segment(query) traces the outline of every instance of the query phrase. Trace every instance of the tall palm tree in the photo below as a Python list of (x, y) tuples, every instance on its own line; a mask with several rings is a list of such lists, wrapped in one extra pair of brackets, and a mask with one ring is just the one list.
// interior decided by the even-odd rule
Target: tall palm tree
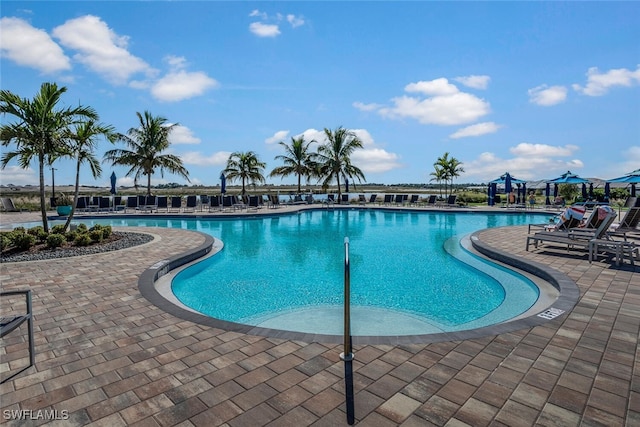
[(448, 183), (451, 183), (451, 190), (453, 190), (453, 182), (454, 178), (459, 176), (464, 170), (460, 161), (454, 157), (449, 158), (449, 152), (445, 152), (443, 156), (438, 158), (434, 164), (435, 173), (430, 174), (434, 176), (438, 175), (440, 180), (445, 181), (445, 194), (450, 195)]
[(7, 90), (0, 91), (0, 113), (7, 114), (15, 117), (16, 121), (12, 123), (4, 124), (0, 127), (0, 141), (4, 147), (14, 143), (17, 149), (3, 153), (0, 166), (4, 169), (11, 160), (16, 158), (20, 167), (24, 169), (28, 168), (32, 161), (37, 160), (39, 172), (40, 200), (43, 228), (48, 232), (48, 225), (45, 200), (45, 186), (44, 171), (45, 165), (50, 165), (55, 157), (66, 152), (63, 141), (70, 126), (83, 120), (97, 118), (97, 114), (93, 108), (83, 106), (62, 108), (57, 108), (62, 95), (67, 91), (66, 87), (59, 87), (54, 83), (45, 82), (41, 86), (39, 91), (32, 100), (21, 97)]
[(232, 181), (238, 178), (242, 180), (242, 195), (246, 194), (245, 185), (246, 181), (248, 180), (250, 184), (255, 186), (258, 183), (264, 183), (265, 179), (263, 175), (263, 170), (266, 166), (266, 163), (260, 161), (256, 153), (252, 151), (247, 152), (235, 152), (231, 154), (227, 162), (226, 169), (223, 171), (226, 176), (226, 178)]
[(104, 155), (104, 161), (111, 161), (113, 165), (129, 166), (126, 176), (134, 175), (134, 184), (137, 189), (139, 179), (143, 176), (147, 176), (147, 195), (151, 195), (151, 177), (158, 168), (163, 178), (165, 170), (171, 173), (180, 175), (190, 182), (188, 170), (183, 165), (182, 161), (178, 156), (162, 153), (170, 147), (169, 137), (170, 133), (177, 123), (169, 125), (166, 118), (152, 115), (149, 111), (145, 111), (144, 115), (138, 112), (136, 114), (140, 123), (138, 127), (129, 129), (127, 134), (118, 134), (118, 140), (124, 142), (130, 149), (114, 149), (107, 151)]
[(309, 145), (316, 140), (306, 142), (303, 135), (297, 138), (291, 138), (291, 144), (289, 145), (282, 141), (278, 143), (284, 148), (286, 155), (277, 155), (274, 159), (283, 161), (284, 165), (274, 168), (269, 175), (271, 177), (278, 176), (285, 177), (294, 174), (297, 176), (297, 192), (301, 193), (301, 179), (303, 176), (308, 179), (316, 174), (317, 166), (314, 160), (316, 154), (309, 152)]
[(446, 176), (445, 171), (445, 169), (436, 164), (434, 164), (434, 172), (431, 172), (430, 175), (432, 177), (430, 181), (435, 181), (437, 182), (439, 187), (440, 197), (442, 197), (442, 189), (441, 182), (445, 180)]
[(64, 226), (64, 231), (66, 231), (70, 224), (74, 215), (79, 193), (80, 169), (82, 164), (87, 163), (94, 178), (98, 178), (102, 172), (100, 162), (94, 155), (98, 137), (102, 136), (112, 143), (116, 141), (118, 135), (112, 126), (99, 123), (94, 120), (87, 120), (76, 125), (74, 130), (69, 134), (68, 154), (76, 159), (76, 173), (74, 197), (71, 211)]
[(351, 162), (351, 155), (358, 149), (363, 149), (363, 142), (352, 132), (342, 127), (339, 127), (333, 131), (327, 128), (324, 131), (327, 141), (318, 148), (317, 160), (319, 165), (319, 169), (320, 175), (323, 180), (323, 187), (327, 187), (334, 178), (338, 188), (338, 200), (341, 200), (341, 177), (346, 178), (356, 178), (360, 182), (365, 179), (363, 172)]

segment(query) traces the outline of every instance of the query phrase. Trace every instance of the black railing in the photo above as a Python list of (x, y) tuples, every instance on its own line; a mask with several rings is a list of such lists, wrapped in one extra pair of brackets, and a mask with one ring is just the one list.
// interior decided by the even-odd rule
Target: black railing
[(349, 238), (345, 237), (344, 241), (345, 251), (344, 274), (344, 351), (340, 356), (344, 362), (345, 372), (345, 393), (346, 403), (347, 421), (349, 425), (353, 425), (355, 420), (354, 411), (353, 367), (353, 363), (354, 355), (352, 351), (352, 343), (350, 319), (350, 274), (349, 251)]

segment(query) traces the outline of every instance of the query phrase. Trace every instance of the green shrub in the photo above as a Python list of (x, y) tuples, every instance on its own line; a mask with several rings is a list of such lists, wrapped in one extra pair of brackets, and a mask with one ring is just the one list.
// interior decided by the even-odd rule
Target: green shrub
[(88, 233), (78, 233), (76, 239), (75, 237), (74, 244), (77, 246), (87, 246), (91, 244), (92, 240)]
[(68, 231), (65, 235), (67, 241), (71, 242), (75, 241), (75, 240), (79, 233), (78, 232), (74, 230), (75, 231)]
[(105, 225), (102, 231), (103, 231), (103, 238), (106, 239), (110, 237), (112, 233), (112, 229), (111, 225), (107, 225), (106, 227)]
[(37, 241), (41, 242), (45, 241), (48, 235), (48, 233), (44, 231), (44, 227), (40, 226), (37, 226), (27, 229), (27, 233), (35, 237)]
[(47, 247), (52, 248), (60, 247), (61, 246), (66, 242), (66, 238), (63, 234), (53, 233), (49, 234), (46, 240)]
[(82, 233), (88, 231), (88, 228), (86, 224), (82, 223), (80, 224), (78, 224), (77, 229), (78, 232)]
[(16, 247), (21, 250), (27, 250), (35, 245), (36, 240), (35, 236), (22, 232), (17, 232), (14, 237), (13, 242)]
[(64, 224), (57, 224), (59, 225), (55, 225), (50, 229), (50, 233), (55, 234), (63, 234), (64, 232)]
[(97, 229), (99, 230), (93, 230), (88, 232), (88, 233), (90, 237), (93, 242), (99, 242), (103, 240), (103, 233), (102, 229)]
[(1, 232), (3, 233), (0, 233), (0, 250), (4, 251), (6, 249), (11, 246), (13, 245), (9, 236), (10, 233), (5, 232)]
[(25, 233), (26, 231), (26, 229), (24, 227), (20, 226), (13, 229), (15, 230), (12, 231), (19, 233)]

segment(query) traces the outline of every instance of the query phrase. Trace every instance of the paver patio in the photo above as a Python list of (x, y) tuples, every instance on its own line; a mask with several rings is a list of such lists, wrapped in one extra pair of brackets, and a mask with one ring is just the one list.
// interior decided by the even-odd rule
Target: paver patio
[[(155, 263), (203, 244), (205, 236), (193, 231), (158, 228), (134, 228), (157, 236), (153, 242), (137, 247), (97, 255), (24, 263), (3, 263), (0, 268), (2, 290), (32, 288), (35, 319), (36, 365), (0, 387), (1, 422), (6, 425), (177, 426), (305, 426), (346, 425), (341, 345), (247, 335), (192, 323), (170, 315), (147, 301), (138, 291), (138, 276)], [(611, 426), (640, 425), (640, 270), (625, 264), (620, 267), (604, 259), (589, 265), (586, 252), (547, 248), (525, 253), (526, 226), (483, 230), (478, 234), (483, 243), (522, 258), (545, 264), (573, 278), (580, 290), (580, 299), (572, 311), (536, 327), (464, 341), (399, 345), (356, 345), (354, 367), (356, 424), (366, 426), (496, 425), (515, 426), (547, 425), (562, 426), (596, 425)], [(27, 346), (24, 333), (14, 333), (2, 339), (0, 372), (27, 363)], [(61, 420), (9, 419), (18, 414), (28, 418), (39, 415), (38, 410), (56, 410)]]

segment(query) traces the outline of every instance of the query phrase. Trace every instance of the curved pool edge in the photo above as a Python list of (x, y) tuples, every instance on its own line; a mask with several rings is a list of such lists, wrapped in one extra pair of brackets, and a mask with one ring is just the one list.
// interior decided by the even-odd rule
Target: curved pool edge
[[(541, 325), (555, 318), (568, 313), (578, 301), (579, 291), (577, 284), (566, 275), (558, 271), (537, 262), (514, 257), (483, 242), (477, 237), (484, 229), (472, 233), (470, 238), (474, 249), (488, 257), (539, 277), (558, 289), (559, 295), (556, 301), (544, 311), (532, 316), (479, 328), (461, 331), (414, 335), (380, 336), (352, 336), (352, 344), (377, 345), (420, 344), (453, 341), (459, 341), (497, 335), (522, 329), (530, 328)], [(142, 273), (138, 282), (138, 288), (143, 297), (162, 310), (181, 319), (202, 325), (244, 334), (296, 341), (339, 344), (343, 342), (343, 335), (329, 335), (298, 332), (265, 328), (232, 322), (210, 317), (182, 307), (167, 299), (156, 287), (156, 282), (167, 273), (212, 254), (215, 243), (220, 241), (207, 234), (196, 231), (189, 231), (204, 235), (205, 242), (197, 247), (154, 264)]]

